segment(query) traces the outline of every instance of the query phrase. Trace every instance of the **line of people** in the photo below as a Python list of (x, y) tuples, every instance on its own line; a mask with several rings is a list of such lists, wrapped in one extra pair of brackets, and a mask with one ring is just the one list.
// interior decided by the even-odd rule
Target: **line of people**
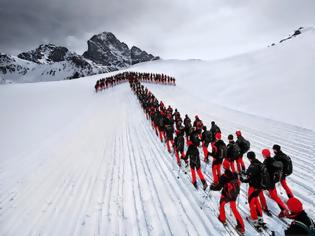
[[(226, 223), (225, 206), (228, 202), (237, 222), (236, 229), (241, 233), (245, 233), (245, 227), (243, 219), (236, 206), (236, 201), (239, 195), (241, 183), (248, 183), (248, 200), (250, 211), (250, 217), (247, 218), (258, 229), (265, 226), (263, 218), (263, 213), (272, 216), (268, 208), (264, 193), (265, 189), (269, 194), (271, 199), (277, 203), (280, 209), (279, 217), (285, 217), (293, 219), (300, 224), (292, 223), (286, 233), (286, 235), (291, 235), (295, 232), (304, 232), (311, 227), (312, 220), (307, 215), (303, 209), (302, 203), (295, 196), (285, 180), (293, 171), (292, 161), (290, 157), (284, 153), (279, 145), (275, 144), (272, 149), (274, 154), (273, 158), (269, 149), (263, 149), (261, 153), (265, 161), (260, 162), (256, 156), (255, 152), (250, 151), (250, 142), (244, 138), (240, 130), (235, 132), (236, 142), (232, 134), (228, 135), (228, 145), (222, 139), (220, 127), (213, 121), (211, 123), (211, 129), (207, 128), (197, 114), (193, 123), (187, 114), (185, 116), (183, 120), (178, 110), (166, 105), (160, 101), (146, 88), (137, 79), (129, 80), (130, 86), (137, 97), (146, 115), (161, 142), (165, 142), (168, 152), (174, 152), (177, 163), (181, 168), (183, 160), (185, 167), (190, 166), (192, 184), (198, 189), (196, 174), (198, 175), (204, 190), (208, 187), (207, 183), (201, 168), (199, 146), (204, 154), (204, 162), (209, 163), (209, 157), (212, 157), (212, 171), (213, 181), (209, 188), (214, 191), (221, 191), (221, 195), (219, 207), (219, 220), (224, 224)], [(276, 185), (279, 181), (287, 194), (288, 200), (285, 204), (278, 195)], [(243, 158), (245, 154), (251, 164), (246, 168)], [(220, 173), (223, 166), (224, 173)], [(208, 150), (210, 144), (211, 152)], [(187, 146), (187, 150), (185, 153), (185, 146)]]
[(142, 82), (159, 84), (170, 85), (175, 85), (176, 80), (172, 77), (164, 74), (144, 73), (136, 72), (124, 72), (105, 78), (103, 78), (97, 81), (94, 87), (95, 88), (95, 92), (98, 92), (103, 90), (117, 85), (126, 82), (131, 81), (136, 79)]

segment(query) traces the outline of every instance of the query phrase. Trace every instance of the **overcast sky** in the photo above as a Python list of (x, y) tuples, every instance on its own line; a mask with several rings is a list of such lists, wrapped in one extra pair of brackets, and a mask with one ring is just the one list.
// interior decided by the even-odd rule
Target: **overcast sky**
[(86, 41), (94, 34), (106, 31), (113, 32), (120, 40), (125, 42), (130, 46), (135, 45), (156, 55), (166, 58), (193, 58), (210, 59), (223, 57), (253, 49), (265, 46), (284, 37), (300, 26), (315, 26), (315, 0), (185, 0), (0, 0), (0, 52), (14, 54), (37, 47), (41, 43), (52, 43), (65, 46), (79, 53), (83, 53), (87, 47)]

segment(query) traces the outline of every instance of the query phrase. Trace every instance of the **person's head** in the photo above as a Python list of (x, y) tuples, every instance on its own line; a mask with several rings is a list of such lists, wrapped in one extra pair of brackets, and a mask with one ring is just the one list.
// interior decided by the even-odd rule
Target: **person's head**
[(230, 162), (227, 160), (225, 158), (222, 164), (224, 169), (226, 170), (230, 169)]
[(199, 119), (198, 114), (197, 116), (196, 114), (195, 119)]
[(188, 116), (189, 115), (185, 114), (185, 118), (188, 118)]
[(217, 140), (221, 140), (221, 133), (219, 132), (215, 134), (215, 139)]
[(242, 135), (240, 130), (237, 130), (239, 131), (235, 131), (237, 132), (235, 133), (237, 137), (240, 137)]
[(207, 127), (205, 126), (203, 126), (203, 130), (206, 131), (207, 129)]
[(303, 211), (303, 205), (300, 200), (294, 197), (288, 199), (287, 204), (288, 208), (292, 215), (293, 214), (297, 214)]
[(249, 160), (251, 162), (256, 159), (256, 155), (253, 151), (249, 151), (247, 154), (247, 157)]
[(182, 132), (180, 130), (176, 130), (176, 135), (178, 135)]
[(271, 157), (271, 153), (270, 153), (269, 149), (263, 149), (262, 152), (263, 157), (266, 159)]
[(274, 154), (276, 154), (280, 152), (281, 150), (281, 146), (277, 144), (276, 144), (274, 145), (273, 146), (273, 150)]
[(190, 140), (188, 140), (187, 143), (188, 146), (192, 145), (192, 141)]
[(228, 138), (229, 142), (232, 142), (234, 138), (232, 134), (231, 134), (227, 136), (229, 137)]
[(211, 124), (212, 126), (216, 124), (215, 123), (214, 121), (211, 121)]

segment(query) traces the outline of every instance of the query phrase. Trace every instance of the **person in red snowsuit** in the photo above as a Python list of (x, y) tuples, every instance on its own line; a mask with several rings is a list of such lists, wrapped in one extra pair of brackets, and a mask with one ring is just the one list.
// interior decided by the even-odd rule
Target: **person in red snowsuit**
[(247, 183), (249, 184), (248, 193), (248, 204), (249, 202), (251, 220), (253, 221), (254, 225), (258, 227), (264, 224), (262, 212), (264, 205), (266, 205), (266, 201), (263, 195), (263, 190), (261, 184), (261, 177), (260, 175), (262, 163), (257, 159), (256, 158), (256, 154), (251, 151), (247, 153), (247, 157), (250, 162), (250, 164), (245, 174), (246, 178), (240, 177), (241, 182)]
[(281, 181), (280, 182), (285, 191), (286, 191), (288, 198), (290, 198), (294, 197), (292, 190), (291, 190), (286, 181), (286, 177), (292, 173), (292, 166), (291, 164), (291, 169), (288, 161), (288, 156), (284, 153), (282, 151), (280, 146), (276, 144), (273, 147), (273, 151), (275, 155), (274, 158), (275, 160), (280, 161), (283, 163), (284, 168), (283, 173), (281, 177)]
[(230, 207), (236, 219), (237, 223), (236, 229), (243, 234), (245, 231), (245, 227), (244, 222), (236, 206), (236, 200), (239, 194), (240, 190), (240, 181), (239, 181), (237, 173), (232, 173), (230, 169), (230, 164), (228, 160), (224, 160), (223, 165), (224, 170), (225, 170), (223, 175), (221, 175), (217, 184), (212, 184), (210, 187), (211, 190), (219, 191), (222, 189), (221, 193), (220, 204), (220, 208), (219, 219), (222, 223), (226, 223), (225, 205), (230, 202)]
[(227, 148), (226, 150), (226, 145), (222, 139), (221, 141), (221, 133), (216, 133), (215, 136), (215, 140), (216, 140), (212, 145), (212, 152), (210, 155), (213, 157), (212, 166), (213, 182), (216, 183), (218, 182), (221, 175), (221, 165), (224, 159), (225, 157), (226, 159), (226, 154)]
[(271, 198), (276, 202), (281, 210), (280, 214), (279, 215), (280, 218), (285, 217), (288, 213), (287, 207), (279, 197), (277, 193), (276, 186), (275, 178), (276, 179), (275, 173), (276, 175), (274, 164), (275, 160), (271, 156), (271, 154), (269, 150), (267, 149), (263, 149), (262, 152), (263, 158), (264, 156), (264, 160), (263, 164), (266, 166), (269, 173), (270, 179), (270, 186), (268, 190)]
[(204, 191), (207, 187), (208, 186), (203, 174), (201, 168), (200, 160), (199, 151), (196, 145), (191, 142), (193, 141), (188, 141), (188, 149), (186, 153), (186, 158), (188, 158), (190, 162), (191, 173), (192, 177), (192, 183), (197, 189), (196, 172), (196, 171), (203, 185), (203, 187)]

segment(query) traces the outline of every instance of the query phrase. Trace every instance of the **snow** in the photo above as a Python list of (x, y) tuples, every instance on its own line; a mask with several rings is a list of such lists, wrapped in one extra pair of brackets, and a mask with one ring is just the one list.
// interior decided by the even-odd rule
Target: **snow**
[[(97, 94), (92, 90), (97, 79), (120, 72), (114, 72), (103, 75), (97, 75), (75, 80), (44, 83), (8, 84), (0, 86), (0, 235), (189, 235), (229, 235), (217, 220), (219, 193), (212, 193), (204, 209), (200, 209), (203, 199), (203, 191), (194, 189), (188, 176), (178, 171), (174, 156), (167, 153), (165, 145), (161, 144), (149, 125), (135, 97), (126, 83)], [(166, 73), (177, 78), (177, 86), (147, 85), (159, 99), (179, 109), (183, 116), (186, 112), (191, 118), (197, 113), (208, 127), (213, 119), (222, 129), (224, 140), (239, 128), (250, 141), (253, 149), (261, 161), (261, 148), (270, 148), (276, 143), (281, 145), (285, 153), (289, 154), (293, 160), (294, 172), (287, 180), (297, 198), (301, 199), (307, 212), (315, 218), (314, 162), (315, 138), (312, 106), (314, 86), (314, 32), (310, 30), (302, 35), (277, 46), (219, 61), (206, 61), (196, 60), (180, 61), (176, 60), (158, 61), (136, 65), (128, 70)], [(243, 218), (249, 214), (246, 193), (246, 185), (242, 185), (239, 208)], [(264, 217), (270, 228), (283, 235), (284, 223), (275, 217)], [(203, 163), (202, 167), (208, 182), (212, 181), (210, 166)], [(267, 197), (269, 208), (278, 214), (279, 208)], [(257, 234), (246, 222), (246, 236)], [(285, 202), (287, 198), (278, 187), (279, 195)], [(226, 206), (227, 218), (235, 224)]]
[(315, 111), (313, 103), (314, 99), (315, 83), (315, 28), (306, 28), (302, 34), (279, 45), (225, 59), (213, 61), (191, 60), (182, 61), (178, 60), (160, 60), (152, 62), (138, 64), (127, 70), (142, 71), (147, 71), (159, 73), (165, 73), (174, 76), (177, 80), (178, 85), (187, 93), (207, 101), (240, 111), (288, 123), (302, 127), (315, 130)]

